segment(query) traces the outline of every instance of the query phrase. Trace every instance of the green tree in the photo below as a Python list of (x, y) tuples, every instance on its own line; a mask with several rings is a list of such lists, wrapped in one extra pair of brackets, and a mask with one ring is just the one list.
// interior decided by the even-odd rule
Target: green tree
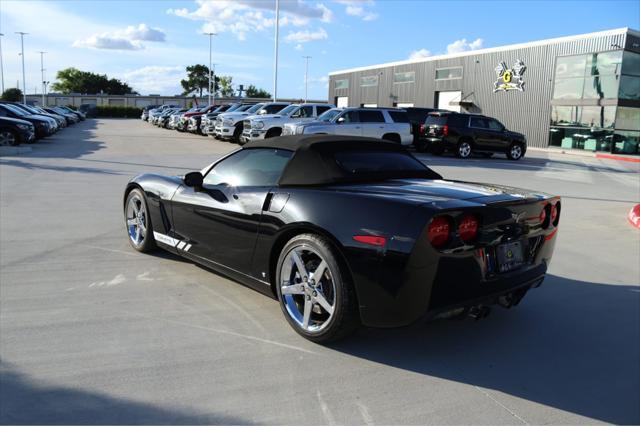
[(199, 92), (199, 96), (202, 97), (203, 91), (209, 87), (209, 68), (204, 65), (196, 64), (198, 65), (186, 66), (187, 75), (187, 79), (181, 80), (181, 85), (183, 89), (183, 94), (188, 95), (194, 92)]
[(16, 102), (21, 102), (23, 99), (23, 95), (22, 91), (18, 88), (10, 88), (5, 90), (2, 94), (1, 98), (5, 101)]
[(216, 77), (219, 93), (223, 97), (233, 97), (235, 93), (232, 84), (232, 76), (219, 76), (221, 77)]
[(56, 76), (57, 80), (52, 86), (52, 90), (66, 94), (73, 93), (94, 94), (103, 93), (113, 95), (118, 95), (131, 94), (135, 93), (129, 85), (117, 79), (113, 78), (109, 79), (106, 75), (102, 75), (90, 72), (82, 71), (72, 67), (58, 71)]
[(257, 88), (253, 85), (249, 85), (246, 90), (245, 93), (246, 93), (246, 97), (253, 98), (271, 98), (271, 94), (265, 90), (260, 88)]

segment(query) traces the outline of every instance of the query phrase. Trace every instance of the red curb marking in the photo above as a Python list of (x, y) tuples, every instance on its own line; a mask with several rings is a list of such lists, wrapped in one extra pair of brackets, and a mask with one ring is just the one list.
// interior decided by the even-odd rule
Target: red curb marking
[(639, 229), (640, 229), (640, 204), (638, 204), (629, 211), (628, 218), (629, 222), (635, 227)]
[(640, 158), (636, 157), (618, 156), (619, 155), (604, 154), (597, 153), (596, 158), (608, 159), (622, 161), (638, 163), (640, 163)]

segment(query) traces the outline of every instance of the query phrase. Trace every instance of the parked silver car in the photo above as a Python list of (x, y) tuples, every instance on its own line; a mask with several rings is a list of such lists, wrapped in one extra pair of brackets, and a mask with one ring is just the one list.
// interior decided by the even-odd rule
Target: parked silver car
[(411, 145), (413, 141), (409, 119), (406, 111), (401, 109), (381, 108), (333, 108), (318, 117), (318, 120), (306, 123), (290, 123), (286, 124), (282, 135), (303, 134), (329, 134), (359, 136), (378, 138), (406, 145)]

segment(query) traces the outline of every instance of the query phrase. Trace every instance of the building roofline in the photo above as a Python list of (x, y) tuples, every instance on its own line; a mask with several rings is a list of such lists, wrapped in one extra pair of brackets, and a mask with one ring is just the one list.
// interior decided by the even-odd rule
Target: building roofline
[(411, 59), (385, 63), (375, 65), (358, 67), (347, 69), (329, 72), (329, 76), (344, 74), (354, 72), (370, 70), (389, 67), (427, 62), (438, 60), (448, 59), (489, 53), (538, 46), (589, 38), (629, 33), (640, 38), (640, 32), (627, 27), (576, 35), (566, 36), (529, 42), (520, 43), (483, 49), (474, 50), (451, 54), (445, 54), (416, 59)]

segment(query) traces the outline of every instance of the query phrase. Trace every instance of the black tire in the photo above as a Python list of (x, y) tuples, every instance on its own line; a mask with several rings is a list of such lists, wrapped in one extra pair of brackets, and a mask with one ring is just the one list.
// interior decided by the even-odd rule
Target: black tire
[[(281, 308), (286, 319), (295, 331), (307, 339), (316, 343), (325, 343), (345, 337), (355, 331), (359, 325), (359, 319), (356, 296), (346, 268), (342, 266), (339, 257), (330, 243), (324, 237), (313, 234), (302, 234), (292, 238), (283, 248), (279, 256), (275, 278), (275, 285), (278, 298)], [(333, 293), (333, 314), (324, 322), (322, 330), (311, 332), (305, 329), (290, 314), (287, 307), (287, 303), (291, 306), (294, 296), (286, 303), (282, 291), (281, 276), (285, 262), (291, 252), (297, 250), (312, 250), (325, 261), (331, 278)], [(297, 296), (304, 301), (307, 296), (302, 294)], [(326, 293), (324, 281), (321, 293)], [(312, 315), (320, 315), (313, 311)], [(304, 266), (309, 268), (309, 262)], [(310, 302), (316, 308), (316, 303)], [(305, 262), (305, 258), (301, 259)]]
[(15, 146), (19, 144), (20, 143), (20, 139), (18, 135), (14, 131), (7, 129), (5, 129), (0, 131), (0, 146)]
[[(137, 251), (145, 253), (155, 250), (157, 247), (153, 233), (153, 227), (149, 213), (148, 204), (145, 196), (142, 190), (135, 188), (128, 193), (124, 206), (124, 210), (125, 228), (127, 232), (128, 239), (132, 247)], [(133, 198), (137, 198), (142, 206), (144, 206), (144, 222), (146, 226), (146, 231), (143, 239), (137, 245), (131, 234), (131, 230), (128, 221), (129, 212), (128, 209)]]
[(276, 137), (281, 136), (282, 132), (282, 129), (280, 128), (273, 128), (268, 130), (265, 136), (265, 139), (268, 138)]
[(468, 158), (472, 155), (473, 151), (473, 147), (471, 141), (467, 139), (461, 139), (456, 147), (456, 155), (458, 158), (462, 158), (464, 159)]
[(387, 141), (399, 144), (401, 143), (401, 139), (399, 135), (397, 134), (392, 134), (387, 134), (383, 135), (382, 139), (386, 141)]
[(241, 123), (237, 123), (239, 124), (236, 124), (232, 138), (233, 142), (238, 143), (242, 142), (240, 141), (243, 130), (243, 124)]
[(520, 160), (524, 155), (524, 148), (522, 143), (518, 142), (513, 142), (509, 147), (506, 153), (507, 158), (514, 161)]

